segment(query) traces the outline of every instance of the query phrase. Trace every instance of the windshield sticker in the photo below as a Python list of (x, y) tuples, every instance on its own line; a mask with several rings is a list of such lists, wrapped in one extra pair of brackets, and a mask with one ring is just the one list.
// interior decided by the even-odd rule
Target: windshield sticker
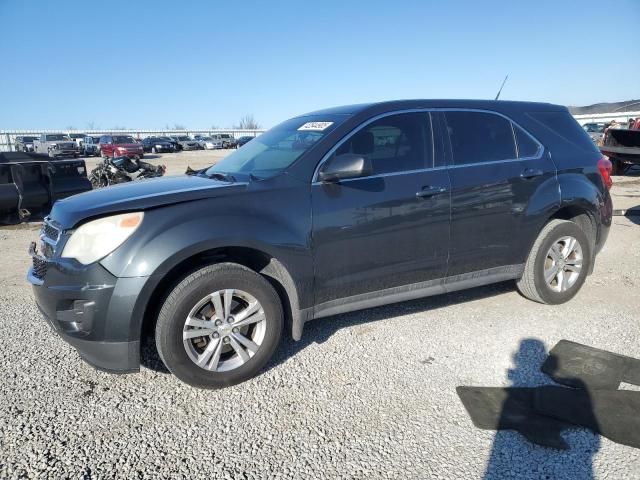
[(298, 131), (322, 131), (324, 130), (333, 124), (333, 122), (307, 122), (300, 127), (299, 126)]

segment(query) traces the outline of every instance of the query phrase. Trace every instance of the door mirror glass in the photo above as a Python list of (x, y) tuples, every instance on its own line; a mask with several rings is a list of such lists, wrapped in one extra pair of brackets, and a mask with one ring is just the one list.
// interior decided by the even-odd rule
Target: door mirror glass
[(331, 158), (324, 164), (319, 173), (319, 181), (327, 183), (334, 183), (345, 179), (365, 177), (371, 175), (372, 169), (370, 160), (363, 156), (358, 154), (345, 153)]

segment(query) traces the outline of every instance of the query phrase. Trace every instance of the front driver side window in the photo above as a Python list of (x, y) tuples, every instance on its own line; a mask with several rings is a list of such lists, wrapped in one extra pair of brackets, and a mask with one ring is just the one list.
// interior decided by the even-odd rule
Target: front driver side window
[(348, 138), (335, 152), (333, 156), (349, 153), (363, 156), (371, 160), (372, 170), (372, 175), (376, 175), (429, 168), (433, 166), (431, 125), (429, 112), (414, 112), (391, 115), (384, 117), (369, 124)]

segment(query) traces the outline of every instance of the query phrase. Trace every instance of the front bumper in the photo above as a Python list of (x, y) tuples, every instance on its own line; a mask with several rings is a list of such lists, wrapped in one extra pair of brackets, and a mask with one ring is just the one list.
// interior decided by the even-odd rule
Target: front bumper
[(70, 259), (58, 259), (54, 261), (48, 261), (36, 253), (34, 244), (30, 252), (37, 262), (47, 262), (44, 271), (40, 263), (38, 268), (30, 267), (27, 277), (33, 288), (34, 296), (38, 307), (45, 318), (57, 334), (74, 347), (85, 361), (98, 369), (115, 373), (126, 373), (139, 371), (140, 363), (140, 331), (131, 327), (140, 323), (134, 322), (133, 313), (137, 297), (148, 277), (118, 278), (114, 276), (98, 263), (87, 266), (83, 266)]
[(52, 155), (56, 157), (61, 156), (75, 156), (79, 154), (79, 151), (75, 149), (51, 149), (50, 151)]
[(201, 149), (202, 148), (201, 146), (197, 144), (191, 145), (186, 144), (182, 144), (182, 149), (186, 151), (197, 150)]

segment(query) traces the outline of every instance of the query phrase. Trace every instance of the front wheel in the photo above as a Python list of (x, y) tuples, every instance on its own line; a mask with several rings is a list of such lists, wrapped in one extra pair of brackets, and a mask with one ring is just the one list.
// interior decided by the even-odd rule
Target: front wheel
[(198, 388), (219, 388), (240, 383), (256, 375), (267, 363), (277, 348), (283, 329), (283, 310), (278, 294), (267, 280), (255, 272), (241, 265), (230, 263), (221, 263), (204, 267), (186, 277), (170, 292), (161, 309), (156, 326), (156, 345), (161, 358), (169, 370), (185, 383)]
[(560, 304), (568, 301), (575, 296), (582, 286), (590, 269), (592, 259), (590, 243), (585, 233), (575, 222), (563, 220), (551, 220), (541, 231), (529, 254), (522, 277), (517, 282), (518, 289), (525, 297), (538, 302), (548, 304)]

